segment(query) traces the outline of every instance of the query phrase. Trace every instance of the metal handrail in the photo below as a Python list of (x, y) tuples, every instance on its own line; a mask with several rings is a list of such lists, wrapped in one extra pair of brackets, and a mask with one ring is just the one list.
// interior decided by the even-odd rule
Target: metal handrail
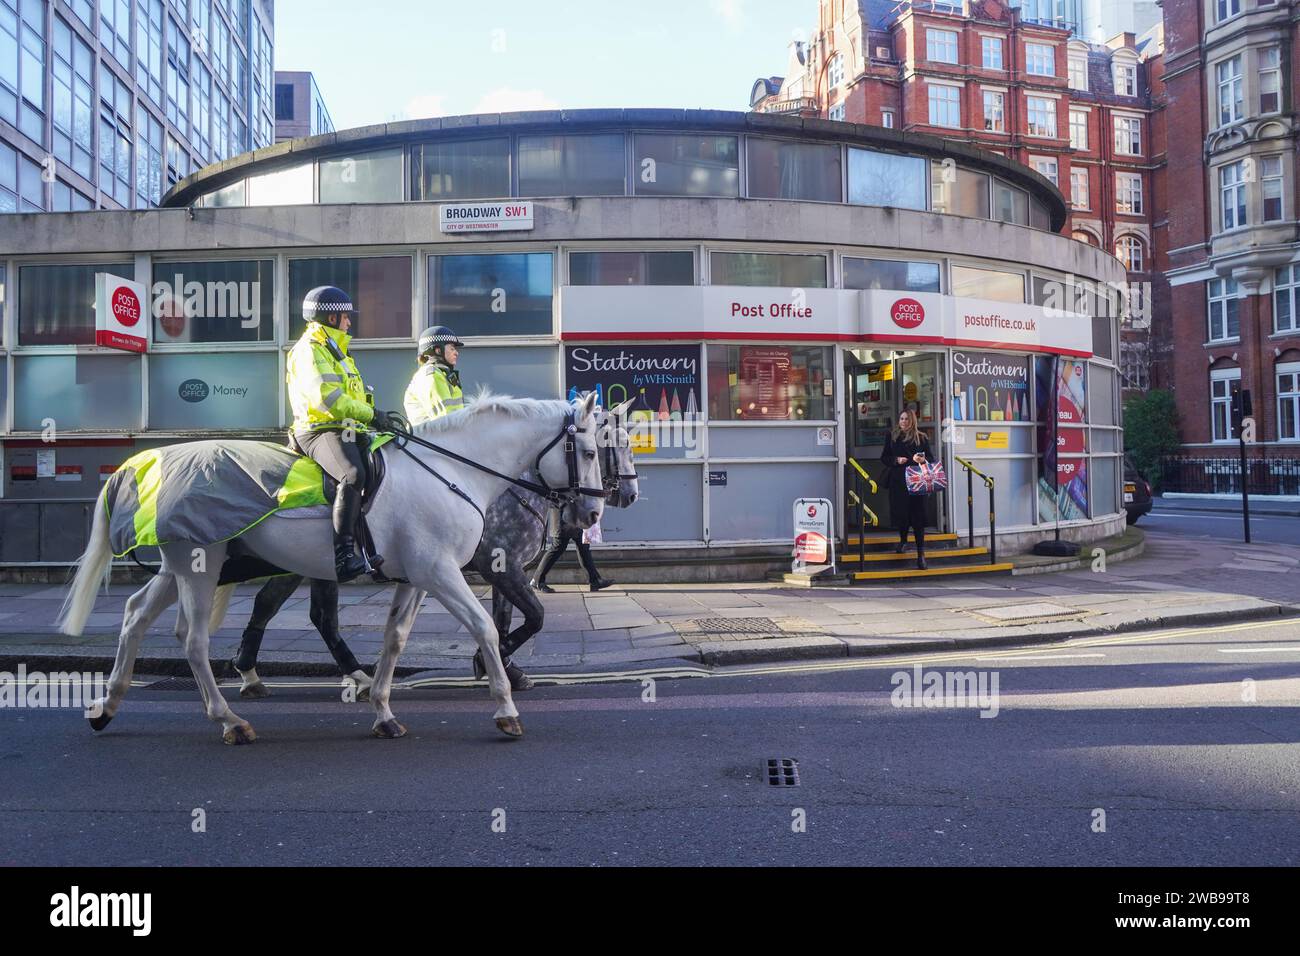
[(855, 459), (848, 457), (847, 462), (850, 469), (848, 473), (849, 481), (846, 488), (850, 506), (856, 504), (859, 510), (859, 569), (865, 568), (865, 542), (868, 517), (871, 527), (879, 527), (879, 518), (866, 503), (863, 495), (857, 492), (864, 481), (871, 494), (879, 493), (877, 483)]
[(989, 493), (989, 547), (991, 564), (996, 564), (995, 482), (994, 478), (982, 472), (969, 461), (958, 456), (954, 455), (954, 460), (966, 469), (968, 480), (968, 491), (967, 495), (968, 511), (968, 546), (974, 548), (973, 497), (973, 476), (978, 475), (982, 479)]

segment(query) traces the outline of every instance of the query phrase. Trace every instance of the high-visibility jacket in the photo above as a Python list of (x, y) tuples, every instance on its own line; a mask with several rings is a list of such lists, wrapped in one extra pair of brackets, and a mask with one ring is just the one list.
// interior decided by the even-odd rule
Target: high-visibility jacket
[(407, 388), (404, 399), (404, 411), (412, 425), (438, 418), (464, 407), (463, 393), (459, 385), (453, 385), (448, 379), (449, 367), (430, 360), (418, 368)]
[(311, 321), (302, 336), (289, 352), (286, 377), (291, 405), (294, 415), (293, 430), (301, 432), (344, 427), (348, 419), (363, 426), (371, 421), (375, 412), (368, 399), (365, 387), (354, 361), (347, 351), (350, 336), (340, 330)]

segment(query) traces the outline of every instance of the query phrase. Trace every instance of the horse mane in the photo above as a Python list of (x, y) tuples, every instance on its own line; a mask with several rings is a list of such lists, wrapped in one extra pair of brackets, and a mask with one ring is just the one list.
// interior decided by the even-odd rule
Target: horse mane
[(543, 400), (528, 398), (517, 398), (507, 395), (492, 393), (487, 386), (480, 386), (475, 395), (467, 400), (464, 408), (414, 426), (413, 433), (424, 436), (460, 429), (470, 424), (478, 417), (495, 413), (518, 419), (533, 420), (548, 418), (568, 407), (568, 403), (561, 400)]

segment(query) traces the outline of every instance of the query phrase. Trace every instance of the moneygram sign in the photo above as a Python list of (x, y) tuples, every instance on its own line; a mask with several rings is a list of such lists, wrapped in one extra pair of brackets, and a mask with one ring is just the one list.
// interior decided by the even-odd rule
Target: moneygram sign
[(442, 233), (533, 230), (533, 202), (515, 202), (444, 204), (439, 207), (439, 228)]
[(148, 351), (150, 323), (145, 307), (150, 300), (143, 284), (105, 273), (96, 273), (96, 325), (95, 344), (103, 347), (141, 353)]

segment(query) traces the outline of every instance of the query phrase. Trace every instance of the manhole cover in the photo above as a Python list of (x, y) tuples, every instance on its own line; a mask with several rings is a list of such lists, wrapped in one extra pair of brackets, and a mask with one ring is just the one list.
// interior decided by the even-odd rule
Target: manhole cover
[(966, 613), (991, 623), (1006, 625), (1017, 625), (1029, 623), (1047, 622), (1084, 617), (1088, 612), (1049, 602), (1032, 603), (982, 608), (966, 608)]
[(147, 690), (178, 691), (198, 691), (197, 682), (191, 677), (184, 677), (174, 676), (160, 680), (148, 685)]
[(790, 758), (769, 758), (766, 762), (766, 769), (767, 781), (770, 786), (791, 787), (800, 785), (797, 760)]
[(673, 622), (674, 629), (688, 642), (728, 641), (752, 640), (796, 636), (822, 636), (825, 632), (810, 623), (797, 618), (735, 617), (713, 617)]

